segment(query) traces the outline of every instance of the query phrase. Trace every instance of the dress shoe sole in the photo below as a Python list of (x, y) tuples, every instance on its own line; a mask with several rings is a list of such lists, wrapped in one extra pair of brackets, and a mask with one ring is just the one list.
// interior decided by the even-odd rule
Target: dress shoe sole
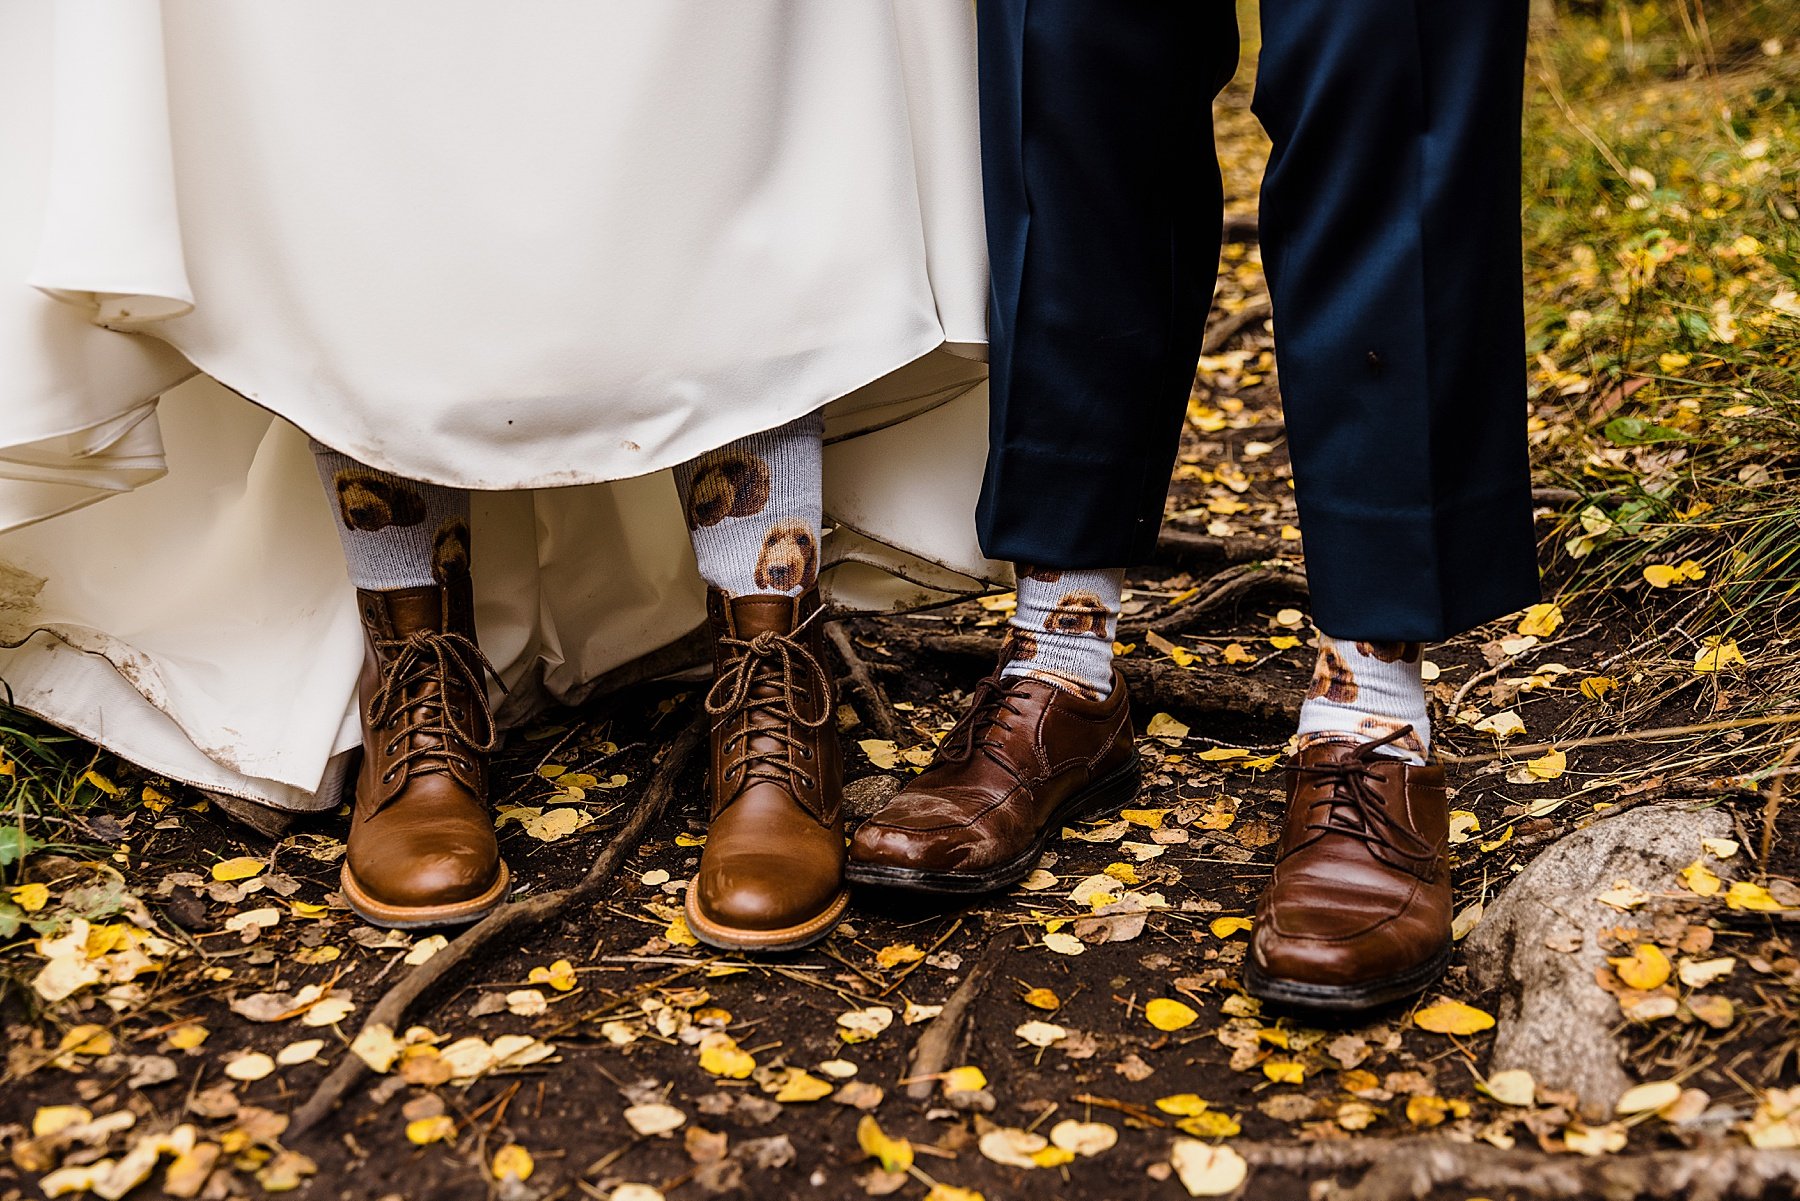
[(700, 911), (691, 886), (685, 904), (685, 914), (689, 930), (699, 942), (715, 949), (730, 951), (778, 952), (799, 949), (822, 940), (838, 925), (847, 909), (849, 897), (847, 890), (841, 890), (824, 912), (808, 921), (792, 926), (770, 930), (734, 928), (710, 921)]
[(1362, 985), (1329, 985), (1272, 976), (1259, 970), (1253, 960), (1246, 965), (1244, 984), (1249, 995), (1287, 1008), (1324, 1013), (1350, 1014), (1378, 1008), (1415, 996), (1431, 986), (1445, 971), (1451, 957), (1451, 947), (1447, 945), (1431, 961), (1392, 977)]
[(503, 902), (510, 887), (510, 871), (502, 861), (496, 883), (480, 895), (463, 901), (431, 906), (403, 907), (386, 904), (370, 897), (357, 883), (347, 863), (341, 868), (340, 889), (351, 910), (368, 923), (377, 927), (397, 929), (416, 929), (470, 924), (486, 916)]
[(853, 860), (846, 867), (846, 877), (855, 885), (942, 896), (974, 896), (1008, 889), (1027, 878), (1035, 867), (1050, 838), (1067, 823), (1121, 807), (1136, 795), (1141, 783), (1141, 761), (1135, 753), (1128, 763), (1065, 800), (1050, 816), (1026, 851), (1003, 864), (974, 871), (936, 871), (884, 864), (859, 863)]

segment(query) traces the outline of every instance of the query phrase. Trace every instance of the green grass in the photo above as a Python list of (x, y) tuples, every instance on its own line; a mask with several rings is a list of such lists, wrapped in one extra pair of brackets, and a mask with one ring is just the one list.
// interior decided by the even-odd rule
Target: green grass
[(1709, 10), (1689, 0), (1645, 4), (1605, 3), (1534, 37), (1529, 73), (1524, 207), (1534, 435), (1540, 480), (1577, 491), (1545, 556), (1566, 598), (1644, 586), (1644, 567), (1695, 560), (1705, 580), (1677, 585), (1681, 613), (1724, 634), (1768, 631), (1769, 617), (1788, 614), (1800, 589), (1800, 490), (1800, 255), (1800, 45), (1789, 0)]

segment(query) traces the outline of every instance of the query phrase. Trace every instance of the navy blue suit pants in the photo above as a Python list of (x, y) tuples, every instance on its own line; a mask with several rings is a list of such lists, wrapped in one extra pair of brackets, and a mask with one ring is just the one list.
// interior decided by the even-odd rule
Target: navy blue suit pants
[[(1538, 599), (1526, 442), (1519, 187), (1521, 98), (1527, 0), (1262, 0), (1262, 47), (1253, 108), (1274, 142), (1259, 207), (1260, 241), (1273, 304), (1278, 369), (1316, 623), (1335, 638), (1437, 640)], [(1232, 0), (976, 0), (981, 42), (981, 133), (992, 278), (992, 430), (977, 527), (990, 557), (1066, 569), (1128, 565), (1152, 557), (1217, 270), (1222, 190), (1212, 142), (1211, 103), (1237, 66), (1238, 36)]]

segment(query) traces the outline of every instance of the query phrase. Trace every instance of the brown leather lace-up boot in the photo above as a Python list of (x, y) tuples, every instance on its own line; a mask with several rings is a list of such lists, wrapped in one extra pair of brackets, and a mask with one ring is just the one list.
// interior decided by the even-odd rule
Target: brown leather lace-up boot
[(1104, 700), (1090, 700), (1039, 678), (1002, 676), (1000, 668), (978, 685), (962, 721), (940, 742), (934, 763), (856, 831), (850, 854), (849, 877), (854, 884), (941, 895), (971, 895), (1011, 887), (1030, 874), (1049, 839), (1068, 822), (1126, 804), (1139, 788), (1140, 771), (1125, 682), (1115, 669), (1111, 694)]
[(1303, 749), (1292, 768), (1288, 814), (1274, 875), (1258, 906), (1244, 984), (1254, 996), (1298, 1007), (1354, 1013), (1420, 993), (1440, 975), (1450, 958), (1452, 903), (1448, 864), (1448, 812), (1441, 767), (1416, 766), (1377, 751), (1411, 731), (1409, 726), (1368, 744), (1324, 743)]
[(414, 928), (472, 922), (498, 905), (506, 896), (510, 874), (499, 856), (487, 800), (486, 767), (497, 742), (482, 673), (491, 667), (476, 645), (470, 585), (465, 578), (447, 585), (357, 593), (368, 645), (360, 686), (364, 748), (340, 887), (356, 914), (378, 926)]
[(832, 683), (823, 666), (822, 618), (816, 590), (795, 598), (769, 594), (730, 598), (716, 588), (708, 594), (715, 649), (714, 682), (705, 705), (712, 716), (709, 830), (698, 873), (687, 894), (686, 913), (690, 929), (701, 942), (721, 949), (774, 951), (802, 947), (823, 938), (839, 921), (848, 903), (843, 878), (842, 772)]

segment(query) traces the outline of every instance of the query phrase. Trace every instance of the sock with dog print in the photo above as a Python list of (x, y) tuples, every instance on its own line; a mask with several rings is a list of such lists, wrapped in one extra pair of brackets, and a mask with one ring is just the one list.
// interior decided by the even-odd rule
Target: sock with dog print
[(368, 466), (315, 441), (311, 443), (315, 461), (331, 503), (352, 583), (359, 589), (387, 591), (444, 584), (470, 567), (469, 496), (465, 490), (409, 480)]
[(1420, 643), (1378, 642), (1333, 639), (1321, 633), (1318, 640), (1319, 653), (1313, 678), (1300, 712), (1299, 741), (1302, 747), (1326, 741), (1371, 742), (1411, 725), (1411, 732), (1383, 748), (1382, 752), (1422, 765), (1429, 753), (1430, 725), (1422, 677), (1422, 648)]
[(1002, 675), (1036, 677), (1088, 699), (1104, 699), (1112, 690), (1113, 645), (1122, 597), (1124, 569), (1055, 570), (1016, 564), (1017, 605), (1007, 638), (1011, 653)]
[(675, 472), (700, 572), (705, 581), (732, 596), (784, 594), (797, 597), (817, 581), (822, 514), (822, 415), (815, 412), (779, 427), (737, 440), (677, 467)]

